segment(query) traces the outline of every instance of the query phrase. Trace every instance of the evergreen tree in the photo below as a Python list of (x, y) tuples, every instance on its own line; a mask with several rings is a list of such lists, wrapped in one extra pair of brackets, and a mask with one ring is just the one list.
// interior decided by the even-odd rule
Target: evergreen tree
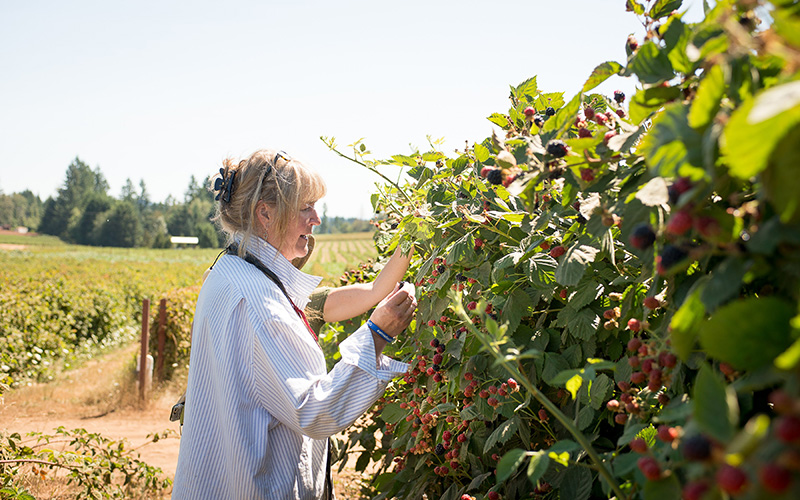
[(99, 243), (104, 246), (125, 247), (135, 247), (139, 245), (142, 235), (142, 226), (138, 216), (138, 211), (134, 202), (128, 201), (119, 201), (112, 209), (105, 224), (103, 224), (99, 235), (100, 239)]

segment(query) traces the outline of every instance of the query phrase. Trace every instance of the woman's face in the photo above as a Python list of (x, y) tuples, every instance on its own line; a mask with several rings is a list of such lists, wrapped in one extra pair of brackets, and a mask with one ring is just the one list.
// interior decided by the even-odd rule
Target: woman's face
[(303, 257), (308, 253), (308, 237), (312, 232), (313, 227), (319, 225), (321, 221), (318, 216), (315, 208), (314, 203), (307, 203), (300, 211), (290, 218), (284, 240), (280, 243), (275, 241), (268, 236), (267, 241), (281, 252), (281, 254), (290, 261), (296, 258)]

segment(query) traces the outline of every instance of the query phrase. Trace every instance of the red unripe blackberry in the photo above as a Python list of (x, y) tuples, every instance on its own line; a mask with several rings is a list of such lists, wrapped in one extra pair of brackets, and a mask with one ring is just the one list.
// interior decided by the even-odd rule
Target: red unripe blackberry
[(490, 394), (497, 394), (498, 390), (496, 386), (492, 385), (493, 386), (488, 387), (488, 390)]
[(618, 411), (620, 407), (620, 404), (618, 400), (614, 399), (612, 399), (607, 402), (606, 406), (608, 410), (613, 411)]
[(433, 379), (436, 382), (442, 382), (443, 378), (442, 374), (438, 372), (434, 374)]
[(433, 363), (440, 366), (443, 360), (443, 356), (442, 355), (437, 353), (433, 357)]
[(664, 351), (659, 354), (658, 362), (661, 367), (666, 368), (672, 368), (676, 366), (677, 362), (677, 357), (672, 353)]
[(509, 378), (507, 382), (509, 387), (514, 391), (517, 390), (518, 386), (518, 384), (515, 379), (511, 378)]
[(469, 372), (466, 372), (464, 375), (465, 380), (469, 381), (473, 380), (474, 376), (473, 373)]
[(786, 414), (792, 412), (794, 408), (794, 400), (786, 391), (780, 389), (772, 391), (769, 396), (769, 401), (776, 412), (780, 414)]
[(664, 425), (659, 426), (657, 431), (657, 435), (660, 440), (664, 442), (669, 443), (675, 440), (678, 436), (678, 432), (676, 428)]
[(649, 358), (642, 360), (641, 367), (641, 371), (647, 374), (651, 373), (653, 369), (654, 360), (650, 358)]
[(595, 178), (595, 174), (593, 169), (587, 168), (581, 168), (580, 171), (581, 179), (586, 182), (592, 182)]
[(578, 130), (578, 134), (579, 138), (588, 138), (592, 137), (592, 135), (591, 131), (586, 128), (581, 128)]
[(587, 120), (591, 120), (594, 118), (595, 114), (595, 110), (591, 106), (587, 106), (585, 107), (584, 108), (584, 114)]
[[(612, 138), (617, 135), (616, 131), (611, 131), (605, 132), (603, 139), (603, 143), (607, 146), (611, 138)], [(597, 116), (601, 116), (603, 115), (599, 115)]]
[(530, 120), (535, 116), (536, 112), (535, 108), (529, 106), (524, 109), (524, 113), (526, 117)]
[(474, 391), (473, 387), (469, 386), (465, 388), (463, 392), (465, 397), (471, 397), (474, 395)]
[(724, 362), (720, 362), (722, 363), (719, 363), (719, 368), (722, 373), (727, 376), (733, 376), (736, 372), (734, 368), (729, 364)]
[(627, 45), (629, 49), (631, 52), (635, 52), (638, 48), (639, 45), (637, 40), (636, 39), (633, 35), (629, 35), (627, 41)]
[(627, 346), (627, 350), (634, 352), (639, 350), (638, 349), (642, 346), (642, 341), (638, 338), (637, 337), (633, 337), (628, 341)]
[(605, 124), (608, 120), (605, 114), (601, 113), (596, 113), (594, 117), (594, 121), (599, 124)]
[(717, 472), (716, 477), (720, 489), (730, 494), (737, 494), (744, 490), (747, 484), (747, 476), (743, 470), (737, 467), (727, 464), (723, 464)]
[(545, 421), (549, 420), (549, 417), (546, 410), (543, 408), (542, 408), (538, 410), (538, 416), (541, 421)]
[(718, 220), (716, 218), (709, 216), (701, 216), (694, 219), (694, 227), (696, 231), (704, 237), (710, 239), (718, 237), (721, 233), (721, 227)]
[(559, 245), (554, 247), (550, 250), (549, 255), (554, 258), (557, 258), (563, 255), (566, 251), (566, 250), (563, 246)]
[(544, 241), (538, 245), (543, 250), (549, 250), (551, 246), (550, 242), (546, 241)]
[(664, 392), (658, 394), (657, 398), (660, 404), (665, 405), (669, 404), (670, 400), (669, 395), (668, 397)]
[(671, 234), (679, 236), (684, 234), (692, 228), (693, 224), (693, 216), (688, 211), (682, 210), (673, 214), (666, 225), (666, 231)]
[(682, 440), (682, 454), (686, 459), (694, 461), (704, 461), (711, 457), (712, 442), (704, 435), (698, 434), (689, 437)]
[(428, 327), (429, 326), (432, 327), (436, 325), (436, 320), (434, 319), (432, 319), (427, 322)]
[(451, 460), (450, 465), (451, 469), (455, 470), (459, 468), (460, 467), (460, 463), (456, 460)]
[(549, 155), (555, 158), (560, 158), (566, 156), (569, 150), (568, 146), (563, 141), (557, 140), (552, 140), (547, 143), (546, 150)]
[(476, 238), (475, 241), (475, 247), (478, 248), (482, 247), (484, 245), (484, 241), (482, 239), (478, 238)]
[(628, 359), (628, 364), (633, 368), (639, 368), (641, 364), (640, 358), (639, 357), (634, 355), (635, 356), (630, 356)]
[(763, 465), (759, 472), (759, 478), (762, 485), (766, 490), (777, 495), (784, 492), (788, 489), (792, 479), (791, 472), (787, 469), (775, 463), (770, 463)]
[(617, 383), (618, 387), (621, 391), (626, 392), (630, 390), (631, 386), (629, 382), (622, 380)]
[(624, 118), (626, 117), (626, 113), (624, 109), (620, 108), (615, 111), (615, 112), (620, 118)]
[(473, 301), (472, 301), (467, 304), (467, 309), (471, 311), (471, 310), (475, 310), (477, 306), (477, 302)]
[(652, 457), (642, 457), (637, 460), (637, 465), (640, 470), (643, 474), (648, 480), (656, 480), (660, 479), (661, 475), (660, 467), (656, 459)]
[(487, 403), (491, 406), (495, 408), (498, 406), (499, 406), (499, 401), (494, 397), (489, 397), (487, 401)]
[(623, 413), (619, 413), (614, 416), (614, 420), (617, 424), (622, 425), (624, 425), (627, 421), (627, 415)]
[(437, 372), (436, 371), (432, 366), (427, 368), (426, 373), (429, 376), (435, 375), (433, 374)]
[(635, 318), (631, 318), (628, 322), (627, 325), (628, 329), (634, 332), (639, 332), (641, 329), (641, 321)]
[(479, 392), (479, 397), (483, 399), (485, 399), (489, 397), (489, 393), (488, 391), (484, 389)]
[(791, 444), (800, 441), (800, 418), (793, 415), (787, 415), (778, 418), (775, 423), (775, 428), (776, 434), (781, 441)]
[(648, 448), (647, 444), (645, 440), (641, 438), (634, 438), (629, 444), (631, 450), (638, 453), (643, 454), (647, 452)]
[(632, 231), (629, 237), (630, 244), (636, 249), (643, 250), (650, 248), (655, 241), (656, 235), (650, 224), (644, 223), (636, 226)]
[(630, 379), (633, 384), (639, 385), (643, 383), (644, 383), (647, 378), (646, 374), (640, 371), (637, 371), (632, 373)]
[(646, 345), (641, 345), (638, 349), (638, 353), (642, 356), (647, 356), (649, 353), (649, 347)]
[(440, 345), (440, 341), (437, 339), (432, 339), (430, 342), (430, 346), (434, 348), (436, 348)]
[(682, 496), (683, 500), (702, 500), (710, 487), (708, 483), (702, 480), (688, 482), (684, 487), (682, 491)]
[(457, 441), (460, 443), (464, 443), (467, 439), (467, 438), (466, 434), (459, 434), (457, 438)]
[(661, 305), (661, 302), (655, 297), (651, 296), (645, 298), (643, 303), (645, 307), (646, 307), (652, 310), (658, 309)]
[(484, 178), (486, 178), (489, 172), (495, 169), (494, 168), (494, 167), (489, 166), (484, 166), (481, 170), (480, 172), (480, 176)]
[(560, 298), (565, 299), (567, 298), (568, 294), (566, 289), (562, 289), (559, 293)]

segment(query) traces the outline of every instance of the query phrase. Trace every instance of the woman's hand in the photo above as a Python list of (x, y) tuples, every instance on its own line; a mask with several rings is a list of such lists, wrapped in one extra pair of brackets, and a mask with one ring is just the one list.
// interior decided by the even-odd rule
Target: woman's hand
[(372, 322), (390, 336), (395, 337), (407, 328), (413, 318), (417, 305), (414, 286), (406, 281), (401, 288), (399, 282), (390, 294), (379, 303), (370, 318)]

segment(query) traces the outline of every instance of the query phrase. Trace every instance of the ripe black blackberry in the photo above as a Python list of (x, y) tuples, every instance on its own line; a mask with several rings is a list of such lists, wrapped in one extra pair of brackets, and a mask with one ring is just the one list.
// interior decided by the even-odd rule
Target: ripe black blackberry
[(554, 108), (552, 107), (547, 107), (545, 111), (545, 114), (548, 116), (554, 116), (556, 112)]
[(645, 223), (636, 226), (631, 233), (629, 240), (632, 246), (640, 250), (644, 250), (652, 246), (656, 238), (655, 232), (649, 224)]
[(701, 461), (709, 459), (711, 455), (711, 443), (709, 439), (701, 434), (697, 434), (684, 439), (682, 446), (682, 454), (686, 459), (696, 461)]
[(625, 95), (622, 91), (618, 90), (615, 90), (613, 96), (615, 101), (620, 104), (624, 101), (626, 96)]
[(659, 256), (658, 267), (659, 272), (663, 274), (671, 268), (682, 261), (687, 258), (688, 254), (684, 249), (671, 245), (666, 245)]
[(437, 271), (441, 274), (445, 272), (446, 270), (446, 269), (445, 265), (441, 264), (436, 267)]
[(436, 455), (444, 455), (446, 451), (443, 445), (443, 444), (440, 443), (436, 445), (435, 451)]
[(560, 158), (565, 156), (568, 152), (568, 146), (563, 141), (557, 140), (553, 140), (547, 143), (546, 149), (548, 154), (555, 158)]
[(441, 370), (441, 366), (437, 364), (435, 364), (431, 366), (433, 367), (434, 371), (438, 371), (437, 372)]
[(502, 171), (499, 169), (494, 169), (489, 172), (486, 178), (489, 183), (494, 185), (498, 185), (502, 183)]
[(460, 272), (458, 272), (455, 277), (457, 281), (462, 282), (467, 280), (467, 278)]

